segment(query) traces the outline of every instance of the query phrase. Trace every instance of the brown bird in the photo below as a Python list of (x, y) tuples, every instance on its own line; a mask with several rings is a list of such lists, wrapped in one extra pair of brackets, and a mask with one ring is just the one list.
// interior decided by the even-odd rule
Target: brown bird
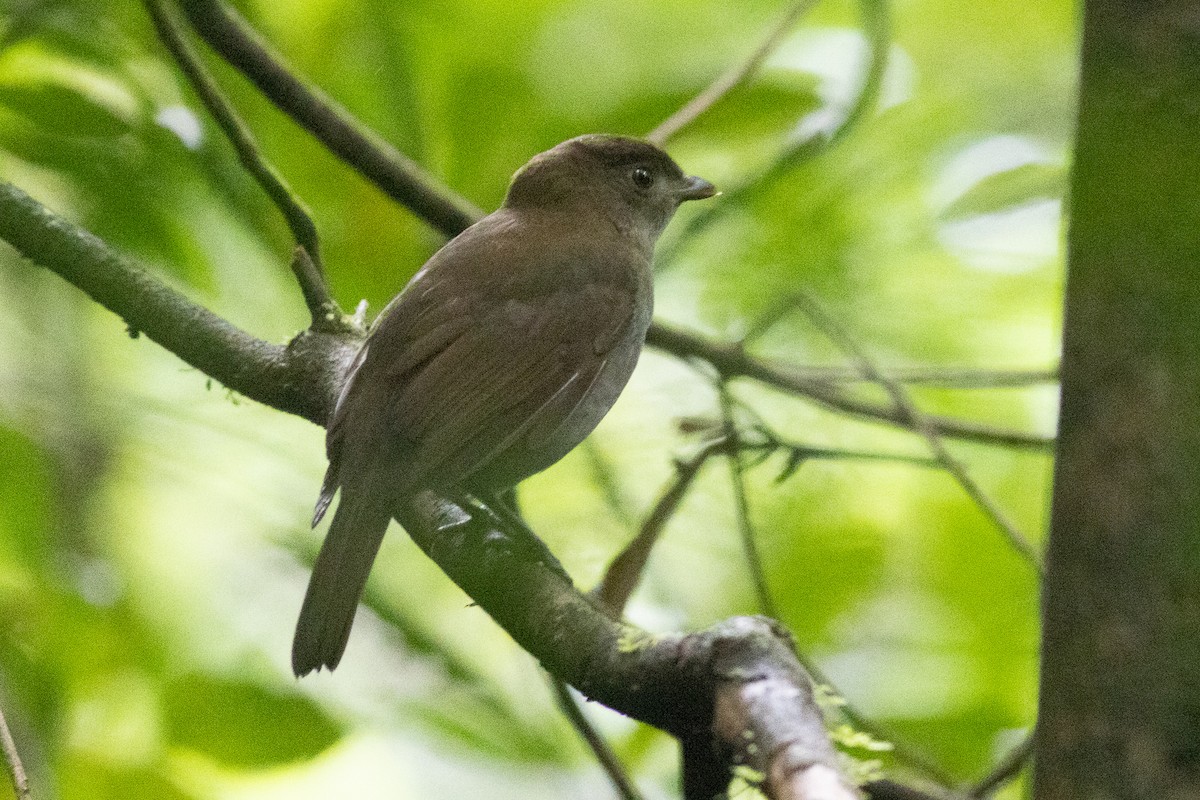
[(501, 208), (477, 222), (436, 252), (383, 312), (355, 360), (326, 433), (329, 465), (312, 524), (317, 525), (340, 488), (340, 502), (314, 567), (295, 633), (291, 666), (297, 676), (340, 663), (365, 582), (395, 508), (423, 490), (488, 499), (559, 460), (589, 434), (617, 400), (638, 359), (652, 315), (652, 255), (655, 242), (681, 202), (713, 196), (714, 186), (701, 178), (687, 177), (667, 154), (649, 143), (627, 137), (590, 135), (573, 138), (535, 157), (515, 174)]

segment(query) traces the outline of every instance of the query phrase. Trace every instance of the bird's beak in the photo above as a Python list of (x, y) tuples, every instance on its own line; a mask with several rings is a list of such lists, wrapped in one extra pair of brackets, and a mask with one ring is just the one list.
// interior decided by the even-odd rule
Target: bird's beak
[(691, 176), (686, 179), (683, 189), (678, 194), (680, 201), (696, 200), (709, 198), (719, 193), (713, 185), (701, 177)]

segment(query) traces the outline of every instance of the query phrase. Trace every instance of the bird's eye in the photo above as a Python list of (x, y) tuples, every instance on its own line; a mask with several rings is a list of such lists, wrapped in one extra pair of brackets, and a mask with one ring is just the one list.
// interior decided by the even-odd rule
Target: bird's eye
[(631, 171), (631, 178), (634, 184), (640, 189), (645, 190), (650, 188), (653, 182), (653, 177), (649, 170), (642, 167), (637, 167)]

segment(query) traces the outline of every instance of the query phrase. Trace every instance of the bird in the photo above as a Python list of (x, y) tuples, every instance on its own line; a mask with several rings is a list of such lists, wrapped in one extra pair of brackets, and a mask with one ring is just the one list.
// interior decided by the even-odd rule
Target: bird
[(709, 181), (685, 174), (672, 158), (652, 143), (626, 136), (591, 134), (572, 138), (534, 157), (514, 174), (502, 205), (438, 249), (381, 313), (349, 369), (326, 430), (328, 467), (312, 519), (315, 528), (340, 492), (336, 511), (313, 568), (294, 636), (291, 664), (296, 677), (340, 663), (369, 572), (395, 510), (421, 492), (491, 499), (559, 460), (590, 434), (626, 386), (644, 344), (653, 308), (651, 262), (656, 241), (682, 202), (712, 197), (717, 192)]

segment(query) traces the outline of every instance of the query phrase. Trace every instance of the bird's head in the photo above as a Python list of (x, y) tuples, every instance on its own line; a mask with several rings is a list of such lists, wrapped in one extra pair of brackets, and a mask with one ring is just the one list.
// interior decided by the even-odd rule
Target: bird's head
[(625, 232), (652, 245), (682, 202), (710, 197), (717, 193), (712, 184), (702, 178), (686, 176), (670, 156), (654, 145), (635, 138), (611, 135), (590, 134), (568, 140), (536, 156), (516, 173), (510, 185), (505, 202), (507, 208), (561, 209), (584, 208), (600, 211)]

